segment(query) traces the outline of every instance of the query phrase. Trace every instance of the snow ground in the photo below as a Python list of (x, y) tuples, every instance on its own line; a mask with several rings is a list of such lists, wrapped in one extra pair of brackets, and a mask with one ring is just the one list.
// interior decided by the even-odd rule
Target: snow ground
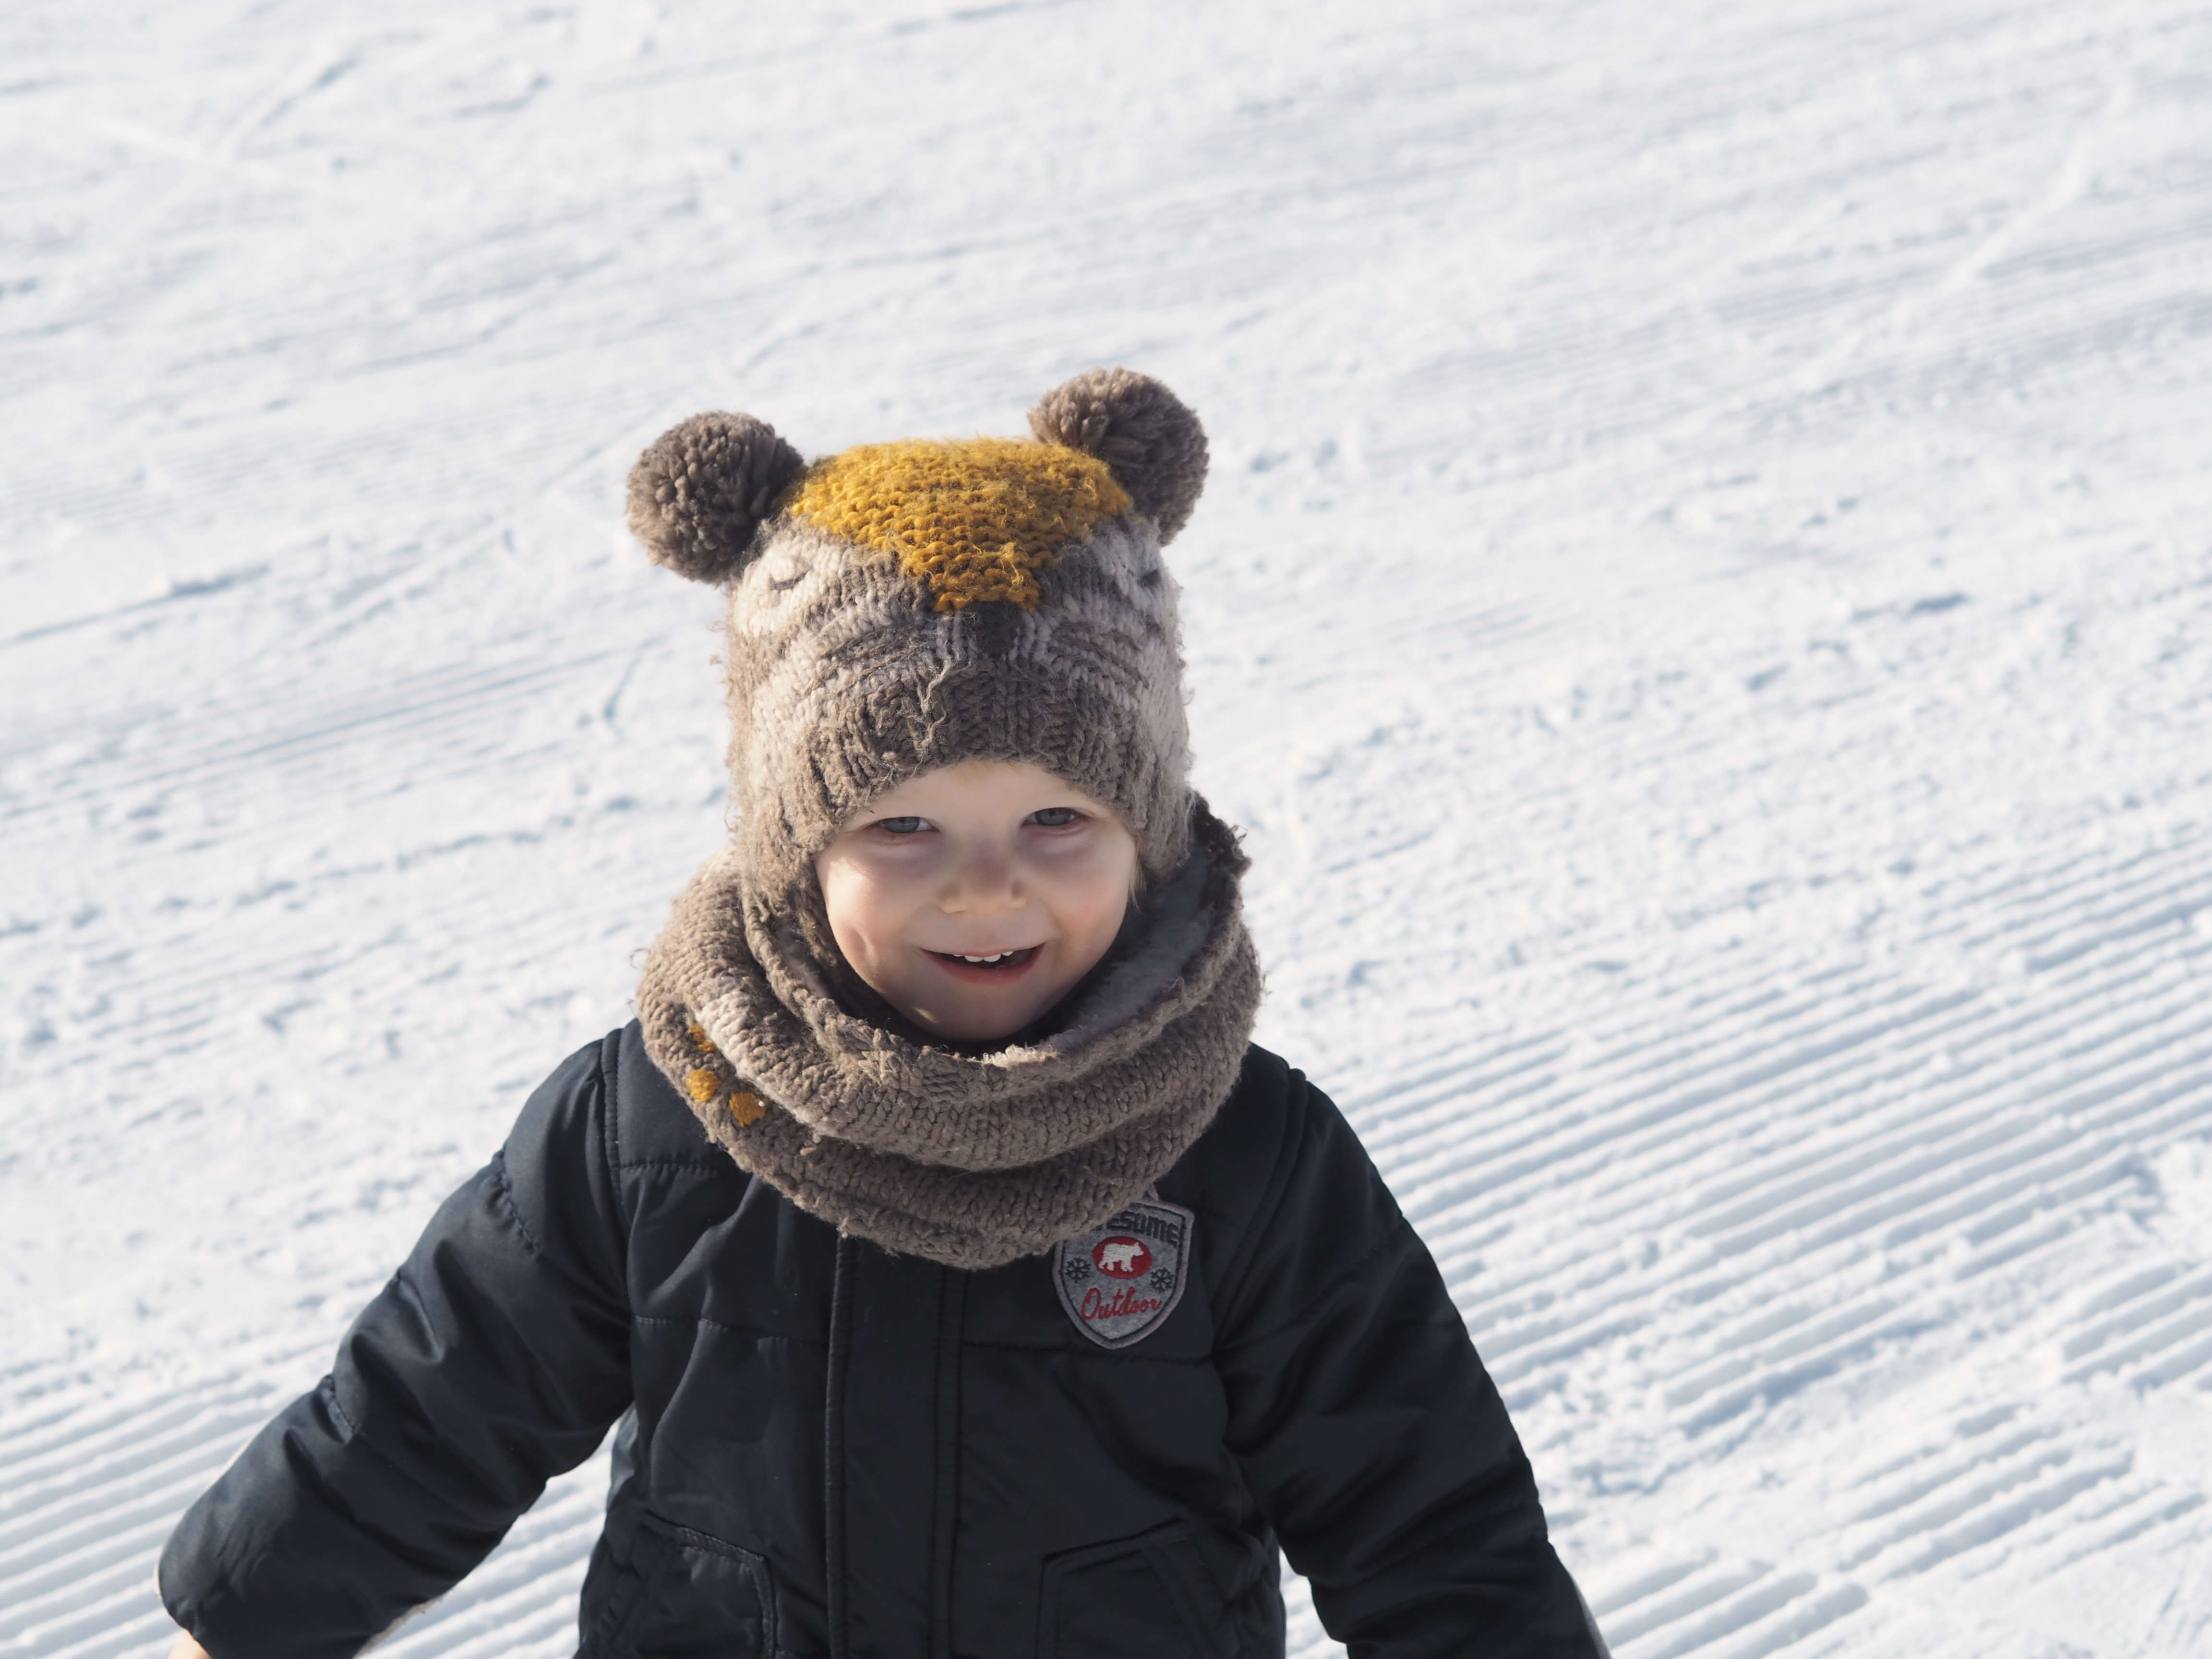
[[(2212, 1647), (2212, 10), (2174, 0), (1315, 4), (540, 5), (15, 0), (0, 27), (0, 1653), (151, 1656), (167, 1641), (149, 1570), (170, 1521), (270, 1408), (318, 1376), (334, 1337), (555, 1060), (625, 1018), (635, 953), (723, 828), (711, 596), (646, 569), (618, 523), (626, 463), (666, 422), (704, 406), (760, 413), (809, 453), (909, 433), (1012, 432), (1038, 392), (1097, 362), (1157, 372), (1198, 406), (1214, 439), (1212, 490), (1181, 544), (1202, 787), (1250, 835), (1253, 910), (1273, 988), (1261, 1034), (1343, 1101), (1438, 1255), (1534, 1456), (1559, 1538), (1623, 1659), (2185, 1655)], [(599, 1470), (561, 1481), (483, 1571), (388, 1650), (396, 1658), (566, 1653)]]

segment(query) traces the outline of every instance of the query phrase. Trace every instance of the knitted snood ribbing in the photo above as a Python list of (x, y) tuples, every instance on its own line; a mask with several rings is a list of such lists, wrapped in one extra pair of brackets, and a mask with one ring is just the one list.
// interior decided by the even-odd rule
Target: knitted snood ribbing
[(1087, 989), (1055, 1032), (1035, 1042), (975, 1054), (916, 1042), (855, 1017), (837, 1002), (771, 907), (752, 901), (734, 848), (708, 865), (687, 890), (647, 961), (638, 1002), (648, 1054), (693, 1106), (707, 1132), (740, 1166), (848, 1234), (963, 1269), (994, 1267), (1101, 1224), (1163, 1176), (1204, 1130), (1233, 1085), (1243, 1059), (1261, 989), (1257, 961), (1241, 916), (1237, 880), (1246, 863), (1230, 831), (1194, 798), (1188, 856), (1151, 899), (1132, 948)]

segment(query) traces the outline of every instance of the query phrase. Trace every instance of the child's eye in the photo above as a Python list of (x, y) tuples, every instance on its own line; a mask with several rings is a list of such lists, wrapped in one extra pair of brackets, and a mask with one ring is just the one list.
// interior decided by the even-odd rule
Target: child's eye
[(1042, 809), (1030, 815), (1030, 822), (1047, 828), (1065, 827), (1075, 822), (1081, 816), (1076, 809), (1062, 807)]
[(902, 816), (878, 820), (874, 827), (891, 834), (900, 836), (912, 835), (926, 828), (926, 821), (919, 816)]

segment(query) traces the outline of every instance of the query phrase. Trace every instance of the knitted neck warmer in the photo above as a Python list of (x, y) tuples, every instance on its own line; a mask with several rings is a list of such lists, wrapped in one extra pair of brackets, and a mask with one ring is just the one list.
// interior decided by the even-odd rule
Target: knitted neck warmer
[(750, 891), (738, 849), (727, 849), (695, 878), (648, 958), (638, 1002), (648, 1054), (692, 1105), (709, 1136), (742, 1167), (846, 1233), (963, 1269), (994, 1267), (1099, 1224), (1157, 1182), (1204, 1130), (1239, 1073), (1261, 993), (1259, 966), (1241, 917), (1237, 882), (1246, 863), (1230, 831), (1194, 799), (1187, 856), (1146, 906), (1130, 948), (1064, 1008), (1059, 1029), (1036, 1041), (975, 1054), (916, 1042), (855, 1016), (838, 1002), (796, 932)]

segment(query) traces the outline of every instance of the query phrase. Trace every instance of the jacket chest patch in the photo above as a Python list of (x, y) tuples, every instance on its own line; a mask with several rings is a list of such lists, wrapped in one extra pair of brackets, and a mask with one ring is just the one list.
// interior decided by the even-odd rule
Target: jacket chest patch
[(1061, 1304), (1079, 1330), (1103, 1347), (1117, 1350), (1139, 1341), (1163, 1325), (1180, 1301), (1190, 1275), (1195, 1216), (1188, 1210), (1152, 1199), (1133, 1201), (1100, 1226), (1057, 1244), (1053, 1259), (1054, 1282)]

